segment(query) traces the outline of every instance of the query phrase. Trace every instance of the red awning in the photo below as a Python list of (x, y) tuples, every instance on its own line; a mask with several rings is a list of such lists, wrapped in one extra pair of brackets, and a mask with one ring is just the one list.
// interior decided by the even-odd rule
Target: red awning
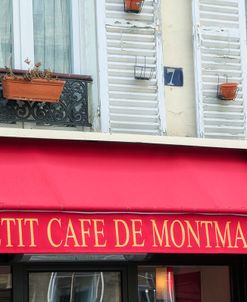
[(59, 141), (19, 139), (1, 139), (0, 158), (1, 179), (0, 190), (0, 210), (53, 210), (84, 211), (153, 212), (182, 212), (247, 213), (247, 194), (246, 190), (247, 176), (247, 156), (245, 151), (207, 148), (161, 146), (151, 145), (92, 142)]

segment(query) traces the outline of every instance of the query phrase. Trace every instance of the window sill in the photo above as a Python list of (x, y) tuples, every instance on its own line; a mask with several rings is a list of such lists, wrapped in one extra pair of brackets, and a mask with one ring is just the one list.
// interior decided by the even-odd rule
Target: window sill
[(247, 140), (237, 140), (215, 139), (184, 137), (158, 136), (145, 135), (123, 134), (117, 134), (94, 132), (87, 132), (69, 131), (45, 129), (28, 129), (12, 128), (2, 127), (0, 130), (0, 137), (21, 138), (49, 139), (62, 140), (94, 141), (110, 142), (131, 143), (151, 144), (164, 145), (183, 146), (206, 147), (218, 148), (237, 149), (247, 149)]

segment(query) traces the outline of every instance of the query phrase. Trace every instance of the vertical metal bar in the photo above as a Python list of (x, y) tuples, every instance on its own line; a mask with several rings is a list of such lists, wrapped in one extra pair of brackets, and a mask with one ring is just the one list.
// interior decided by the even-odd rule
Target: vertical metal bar
[(25, 273), (24, 269), (24, 265), (20, 263), (13, 263), (12, 266), (12, 278), (13, 276), (12, 283), (12, 289), (13, 297), (12, 301), (15, 302), (27, 302), (28, 300), (28, 282), (27, 273)]
[(128, 263), (127, 273), (128, 281), (128, 301), (133, 301), (138, 302), (138, 269), (137, 264), (133, 263)]

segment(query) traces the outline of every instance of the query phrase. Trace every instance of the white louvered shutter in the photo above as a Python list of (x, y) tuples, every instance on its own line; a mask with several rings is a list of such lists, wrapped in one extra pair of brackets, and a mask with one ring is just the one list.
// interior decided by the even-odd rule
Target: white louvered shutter
[[(194, 26), (195, 73), (196, 89), (196, 94), (198, 109), (198, 135), (209, 138), (244, 139), (246, 136), (246, 130), (245, 111), (247, 99), (246, 98), (246, 67), (247, 57), (245, 36), (246, 32), (245, 23), (244, 0), (194, 0), (193, 4)], [(222, 101), (217, 98), (217, 92), (218, 76), (220, 83), (224, 82), (227, 76), (229, 82), (235, 82), (239, 83), (239, 89), (237, 97), (235, 101)]]
[[(158, 0), (145, 0), (143, 8), (140, 14), (130, 13), (125, 13), (123, 0), (105, 0), (105, 24), (106, 46), (107, 51), (106, 56), (108, 84), (108, 105), (109, 131), (117, 133), (129, 133), (159, 135), (164, 131), (163, 127), (164, 112), (162, 112), (163, 100), (164, 95), (162, 86), (162, 65), (160, 61), (161, 57), (158, 28), (157, 24), (158, 20), (156, 10)], [(144, 62), (145, 57), (147, 66), (152, 66), (155, 70), (152, 80), (136, 80), (134, 77), (134, 66), (137, 57), (137, 63)], [(157, 73), (157, 65), (159, 69)]]

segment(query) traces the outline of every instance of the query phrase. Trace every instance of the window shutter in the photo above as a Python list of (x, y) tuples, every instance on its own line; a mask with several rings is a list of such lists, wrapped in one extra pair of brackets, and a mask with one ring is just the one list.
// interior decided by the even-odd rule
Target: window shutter
[[(197, 101), (198, 135), (204, 137), (211, 138), (244, 139), (246, 135), (245, 110), (247, 100), (246, 99), (246, 56), (247, 56), (245, 35), (246, 37), (245, 19), (244, 0), (193, 0), (193, 6), (194, 28), (194, 46), (196, 93)], [(222, 101), (217, 98), (217, 84), (224, 82), (226, 78), (231, 82), (235, 82), (239, 83), (239, 90), (235, 101)]]
[[(106, 54), (107, 73), (108, 81), (107, 86), (109, 129), (110, 132), (121, 133), (132, 133), (158, 135), (164, 132), (164, 128), (163, 122), (164, 116), (163, 107), (163, 93), (161, 51), (159, 36), (157, 5), (157, 1), (150, 0), (146, 0), (141, 13), (137, 14), (124, 12), (124, 4), (123, 0), (105, 0), (105, 18)], [(136, 80), (134, 77), (134, 68), (135, 62), (140, 63), (144, 63), (146, 57), (146, 65), (155, 68), (152, 80)]]

